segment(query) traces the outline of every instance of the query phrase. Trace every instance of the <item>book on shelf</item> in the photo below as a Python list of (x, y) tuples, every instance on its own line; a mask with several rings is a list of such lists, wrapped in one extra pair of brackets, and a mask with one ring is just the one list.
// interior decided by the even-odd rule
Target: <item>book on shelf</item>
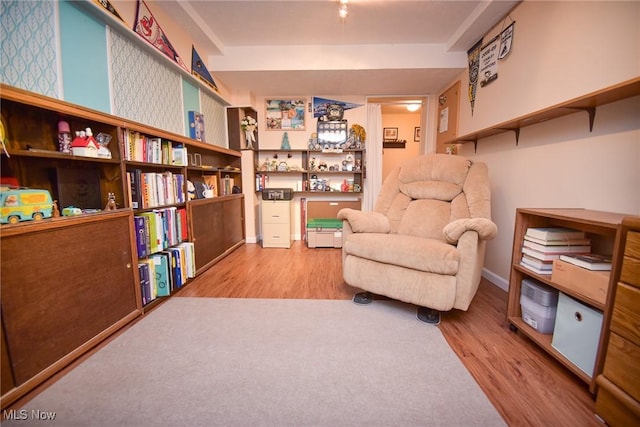
[(527, 247), (546, 254), (578, 253), (590, 253), (591, 249), (591, 245), (546, 245), (530, 241), (525, 239), (522, 246)]
[(540, 270), (551, 271), (553, 266), (553, 260), (546, 261), (540, 260), (536, 258), (523, 254), (521, 262), (529, 266), (535, 267)]
[(521, 260), (520, 265), (525, 268), (534, 272), (540, 275), (550, 275), (552, 274), (552, 270), (544, 270), (540, 269), (528, 264)]
[(142, 303), (144, 306), (151, 301), (151, 296), (149, 274), (149, 265), (145, 262), (140, 262), (138, 265), (141, 291)]
[(157, 296), (170, 296), (170, 287), (169, 264), (167, 254), (161, 252), (151, 255), (150, 258), (154, 264), (155, 274), (155, 282), (156, 292)]
[(559, 258), (561, 254), (547, 253), (542, 252), (534, 249), (523, 246), (522, 249), (522, 253), (534, 258), (544, 261), (552, 261)]
[(136, 233), (136, 239), (138, 258), (142, 258), (146, 257), (149, 253), (149, 227), (148, 218), (144, 216), (140, 216), (136, 215), (134, 218), (134, 225)]
[(569, 228), (559, 227), (531, 227), (527, 229), (526, 234), (532, 237), (545, 240), (560, 240), (581, 239), (586, 237), (585, 232)]
[(145, 283), (141, 281), (141, 286), (144, 286), (143, 291), (143, 295), (147, 295), (146, 304), (156, 299), (157, 295), (155, 283), (155, 264), (152, 260), (147, 258), (139, 261), (139, 269), (141, 264), (147, 265), (142, 269), (146, 270), (146, 275), (147, 279)]
[(558, 240), (549, 240), (527, 235), (525, 233), (524, 239), (531, 242), (537, 243), (548, 246), (586, 245), (590, 245), (592, 241), (588, 238), (577, 238)]
[(572, 264), (589, 270), (602, 271), (607, 271), (611, 270), (612, 260), (610, 256), (603, 255), (592, 253), (587, 254), (562, 254), (559, 259)]

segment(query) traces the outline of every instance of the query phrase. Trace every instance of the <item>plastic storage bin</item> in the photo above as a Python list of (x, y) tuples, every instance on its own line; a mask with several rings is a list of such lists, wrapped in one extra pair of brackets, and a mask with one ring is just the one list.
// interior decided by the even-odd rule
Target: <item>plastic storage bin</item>
[(522, 279), (521, 294), (525, 295), (536, 303), (546, 307), (553, 306), (557, 306), (559, 291), (551, 287), (533, 279)]
[(522, 320), (539, 332), (545, 334), (549, 334), (553, 333), (556, 316), (556, 306), (544, 306), (536, 302), (525, 294), (521, 294), (520, 299), (522, 311)]

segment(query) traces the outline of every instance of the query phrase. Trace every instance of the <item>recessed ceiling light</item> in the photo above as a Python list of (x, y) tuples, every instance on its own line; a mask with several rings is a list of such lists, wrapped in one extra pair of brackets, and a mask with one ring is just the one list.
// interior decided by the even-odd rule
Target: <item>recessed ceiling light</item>
[(421, 105), (417, 103), (413, 104), (407, 104), (406, 106), (407, 110), (411, 112), (415, 112), (419, 110)]

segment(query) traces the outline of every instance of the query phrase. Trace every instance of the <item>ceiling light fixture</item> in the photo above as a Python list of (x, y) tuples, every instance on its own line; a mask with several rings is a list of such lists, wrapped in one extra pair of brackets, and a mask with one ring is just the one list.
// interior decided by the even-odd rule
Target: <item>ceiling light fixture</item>
[(411, 112), (415, 112), (420, 109), (420, 104), (415, 103), (413, 104), (407, 104), (406, 106), (407, 110)]
[(347, 6), (348, 0), (340, 0), (339, 3), (340, 3), (339, 10), (339, 17), (343, 19), (343, 20), (347, 17), (348, 13), (348, 8)]

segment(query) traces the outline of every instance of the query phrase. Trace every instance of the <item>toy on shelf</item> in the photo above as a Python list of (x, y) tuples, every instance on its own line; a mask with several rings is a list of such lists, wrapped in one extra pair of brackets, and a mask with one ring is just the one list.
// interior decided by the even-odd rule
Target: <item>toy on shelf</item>
[(53, 203), (49, 190), (39, 189), (13, 188), (3, 187), (0, 193), (0, 223), (16, 224), (22, 221), (39, 220), (52, 217), (53, 209)]
[(114, 193), (110, 192), (108, 194), (108, 198), (107, 203), (104, 210), (107, 211), (112, 211), (117, 209), (117, 206)]

